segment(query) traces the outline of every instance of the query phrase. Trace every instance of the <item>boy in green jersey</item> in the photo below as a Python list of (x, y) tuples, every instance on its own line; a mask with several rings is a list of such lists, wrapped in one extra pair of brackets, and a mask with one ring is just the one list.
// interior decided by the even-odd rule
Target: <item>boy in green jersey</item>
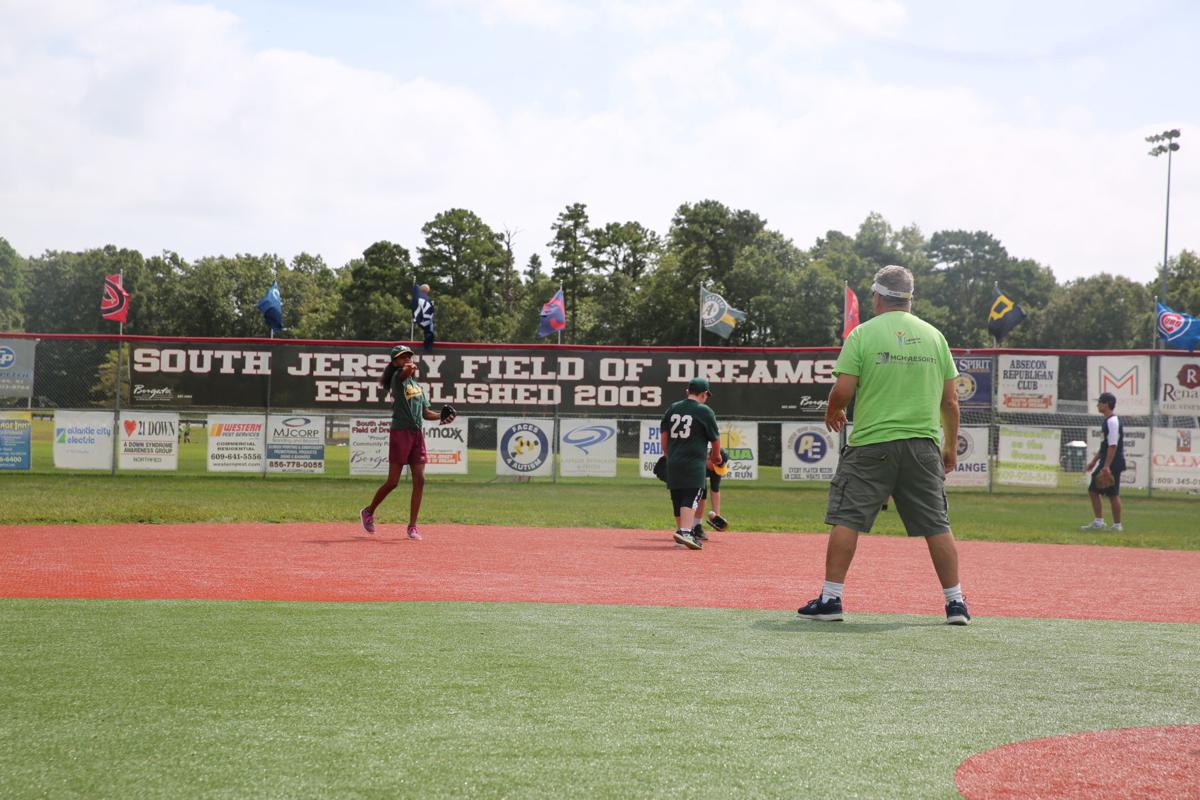
[(674, 540), (687, 548), (697, 550), (703, 548), (692, 532), (694, 516), (705, 481), (706, 470), (720, 462), (720, 436), (715, 415), (706, 403), (711, 395), (711, 388), (707, 379), (694, 377), (688, 385), (686, 398), (669, 405), (660, 422), (661, 451), (667, 456), (667, 482), (676, 523)]

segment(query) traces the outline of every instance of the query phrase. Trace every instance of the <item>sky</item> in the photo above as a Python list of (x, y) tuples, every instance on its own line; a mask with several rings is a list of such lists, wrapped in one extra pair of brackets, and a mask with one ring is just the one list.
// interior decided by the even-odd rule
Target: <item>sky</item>
[(498, 232), (511, 231), (519, 268), (536, 252), (547, 262), (552, 222), (569, 203), (585, 203), (594, 225), (635, 220), (663, 235), (679, 205), (709, 199), (756, 213), (803, 249), (833, 229), (852, 235), (872, 211), (897, 228), (988, 230), (1016, 257), (1038, 260), (1063, 281), (1105, 272), (1147, 283), (1162, 265), (1168, 160), (1150, 157), (1145, 137), (1171, 128), (1183, 131), (1171, 165), (1170, 254), (1200, 249), (1200, 67), (1193, 55), (1200, 35), (1200, 5), (1183, 0), (976, 3), (891, 0), (379, 0), (306, 1), (0, 0), (0, 235), (25, 256), (113, 244), (151, 255), (170, 249), (187, 259), (236, 253), (317, 254), (338, 268), (377, 240), (398, 242), (416, 253), (424, 224), (451, 207), (471, 209)]

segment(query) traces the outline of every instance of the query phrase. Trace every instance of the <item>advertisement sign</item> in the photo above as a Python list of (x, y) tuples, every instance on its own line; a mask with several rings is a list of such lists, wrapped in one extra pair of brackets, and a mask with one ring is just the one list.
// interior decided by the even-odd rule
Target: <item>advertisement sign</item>
[(1193, 428), (1156, 428), (1153, 433), (1151, 462), (1153, 466), (1153, 488), (1189, 490), (1200, 490), (1200, 430)]
[(955, 380), (955, 387), (960, 411), (990, 411), (992, 407), (992, 356), (965, 356), (953, 358), (959, 375)]
[(986, 427), (960, 427), (957, 439), (957, 462), (955, 470), (946, 476), (946, 485), (953, 486), (987, 487), (989, 480), (988, 439), (990, 430)]
[(132, 412), (121, 411), (118, 429), (118, 468), (125, 470), (148, 470), (167, 471), (176, 470), (178, 465), (179, 419), (177, 413)]
[(654, 479), (653, 467), (662, 453), (660, 430), (660, 424), (658, 420), (652, 421), (644, 420), (640, 422), (639, 443), (639, 458), (640, 466), (639, 473), (640, 477)]
[(554, 465), (552, 444), (553, 440), (553, 420), (539, 419), (499, 418), (497, 422), (497, 446), (496, 475), (504, 476), (552, 477)]
[(998, 355), (998, 383), (997, 410), (1005, 412), (1057, 413), (1059, 357), (1055, 356)]
[(20, 398), (28, 400), (32, 396), (36, 340), (23, 339), (0, 339), (0, 398)]
[(387, 475), (389, 470), (388, 452), (391, 417), (355, 417), (350, 419), (349, 446), (349, 471), (351, 475)]
[(560, 436), (559, 450), (560, 458), (560, 475), (567, 477), (615, 477), (617, 473), (617, 421), (609, 419), (564, 419), (559, 422)]
[(839, 459), (838, 434), (828, 432), (823, 424), (793, 423), (783, 423), (781, 427), (782, 454), (781, 461), (781, 476), (784, 481), (830, 481), (835, 474)]
[[(1150, 439), (1150, 429), (1145, 427), (1124, 427), (1123, 432), (1126, 469), (1121, 476), (1121, 483), (1123, 487), (1142, 489), (1149, 487)], [(1088, 455), (1089, 460), (1100, 450), (1101, 440), (1101, 433), (1098, 427), (1092, 427), (1087, 431)]]
[(298, 415), (269, 415), (267, 422), (266, 452), (268, 472), (280, 473), (299, 473), (320, 474), (325, 472), (325, 416)]
[(1061, 440), (1061, 430), (1057, 429), (1020, 426), (1005, 426), (1000, 426), (998, 460), (996, 482), (1004, 485), (1057, 486)]
[[(656, 417), (667, 402), (682, 398), (689, 379), (704, 376), (717, 386), (722, 407), (737, 408), (739, 414), (764, 419), (819, 418), (824, 412), (837, 351), (821, 352), (724, 348), (683, 352), (676, 349), (580, 349), (550, 345), (510, 346), (501, 349), (442, 344), (435, 353), (418, 353), (419, 380), (434, 408), (452, 403), (462, 415), (547, 416), (555, 406), (566, 416), (606, 416), (606, 412)], [(131, 398), (138, 407), (187, 406), (266, 408), (268, 385), (272, 407), (368, 411), (378, 409), (385, 395), (377, 379), (388, 362), (387, 349), (328, 345), (249, 345), (174, 342), (136, 344), (131, 353)]]
[(443, 425), (436, 423), (426, 423), (424, 430), (427, 452), (426, 474), (468, 474), (468, 450), (467, 446), (468, 424), (466, 418), (458, 417), (453, 422)]
[(733, 421), (731, 422), (719, 422), (721, 445), (729, 457), (729, 471), (723, 480), (757, 480), (759, 456), (758, 445), (758, 422)]
[(29, 470), (31, 465), (32, 413), (28, 411), (0, 411), (0, 470)]
[(266, 422), (263, 415), (231, 415), (209, 414), (207, 421), (207, 470), (211, 472), (262, 472), (263, 466)]
[(1150, 378), (1150, 356), (1120, 356), (1100, 355), (1087, 357), (1088, 399), (1092, 403), (1101, 393), (1108, 392), (1113, 394), (1117, 401), (1116, 407), (1119, 414), (1133, 416), (1145, 416), (1150, 414), (1151, 395)]
[(53, 452), (54, 466), (58, 469), (99, 470), (111, 470), (113, 461), (113, 412), (72, 411), (56, 410), (54, 416), (54, 433)]
[(1175, 416), (1200, 416), (1200, 354), (1192, 356), (1160, 356), (1158, 388), (1159, 413)]

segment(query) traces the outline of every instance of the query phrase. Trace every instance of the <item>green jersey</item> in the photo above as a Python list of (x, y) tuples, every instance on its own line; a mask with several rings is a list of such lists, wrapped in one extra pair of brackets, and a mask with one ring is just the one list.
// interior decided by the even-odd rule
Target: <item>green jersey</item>
[(845, 341), (834, 370), (835, 375), (847, 374), (858, 377), (852, 430), (848, 444), (855, 446), (912, 438), (929, 438), (938, 443), (940, 431), (940, 407), (945, 381), (956, 377), (957, 370), (944, 336), (938, 329), (908, 312), (894, 311), (883, 313), (856, 327)]
[(714, 411), (706, 405), (690, 398), (669, 405), (661, 420), (661, 429), (668, 434), (667, 460), (668, 468), (668, 488), (673, 489), (702, 488), (704, 484), (707, 458), (713, 441), (718, 440), (720, 435)]
[(391, 389), (393, 397), (391, 430), (422, 429), (423, 425), (423, 410), (431, 407), (427, 397), (420, 386), (414, 378), (401, 379), (398, 370), (392, 378)]

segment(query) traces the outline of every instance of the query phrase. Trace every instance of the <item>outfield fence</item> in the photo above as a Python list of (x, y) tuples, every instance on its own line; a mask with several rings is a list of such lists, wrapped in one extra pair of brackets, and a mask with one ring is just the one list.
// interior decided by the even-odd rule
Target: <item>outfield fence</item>
[[(388, 405), (378, 381), (392, 342), (19, 334), (0, 334), (0, 471), (179, 470), (181, 454), (204, 442), (203, 473), (292, 473), (376, 475), (386, 471)], [(714, 384), (713, 405), (733, 464), (730, 480), (822, 481), (831, 478), (843, 442), (821, 425), (837, 348), (663, 348), (461, 344), (447, 343), (417, 354), (421, 382), (433, 405), (453, 404), (461, 416), (452, 426), (429, 426), (430, 471), (522, 479), (612, 478), (621, 462), (634, 460), (637, 475), (647, 478), (658, 455), (658, 418), (695, 375), (706, 377)], [(1080, 489), (1085, 462), (1098, 449), (1101, 418), (1093, 400), (1102, 390), (1114, 393), (1126, 436), (1125, 489), (1200, 492), (1200, 357), (1176, 351), (1071, 351), (988, 349), (955, 351), (961, 419), (958, 468), (949, 485), (990, 491)], [(495, 463), (494, 471), (479, 469), (479, 459)]]

